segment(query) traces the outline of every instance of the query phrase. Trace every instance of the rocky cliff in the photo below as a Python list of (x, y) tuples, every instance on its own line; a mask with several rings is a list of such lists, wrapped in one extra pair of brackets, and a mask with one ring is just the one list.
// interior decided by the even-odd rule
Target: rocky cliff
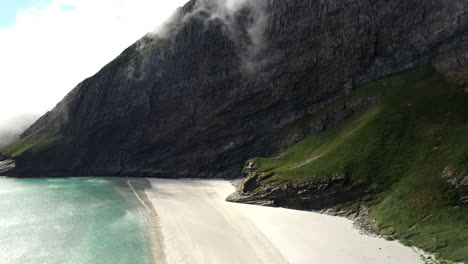
[(207, 0), (192, 0), (177, 12), (164, 31), (143, 37), (95, 75), (83, 81), (52, 110), (41, 118), (22, 135), (20, 141), (1, 151), (16, 160), (16, 169), (10, 170), (9, 175), (33, 176), (46, 175), (116, 175), (182, 177), (238, 177), (246, 160), (252, 157), (274, 155), (302, 139), (311, 131), (294, 132), (292, 140), (291, 125), (305, 116), (319, 111), (333, 99), (349, 94), (353, 89), (385, 76), (429, 62), (432, 58), (447, 50), (447, 45), (462, 36), (468, 28), (468, 2), (457, 0), (424, 1), (416, 0), (329, 0), (243, 1), (242, 6), (230, 7), (218, 2)]

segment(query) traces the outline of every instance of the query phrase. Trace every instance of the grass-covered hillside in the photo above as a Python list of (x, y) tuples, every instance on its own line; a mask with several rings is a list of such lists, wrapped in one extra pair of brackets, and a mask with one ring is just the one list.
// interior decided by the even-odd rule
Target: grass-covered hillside
[[(466, 183), (468, 172), (468, 96), (462, 87), (450, 84), (430, 66), (427, 66), (405, 72), (368, 85), (355, 91), (352, 95), (342, 100), (351, 100), (360, 97), (376, 96), (379, 102), (369, 109), (351, 118), (341, 125), (319, 134), (313, 135), (292, 147), (280, 157), (270, 158), (257, 158), (252, 160), (257, 171), (267, 171), (274, 174), (271, 178), (265, 179), (264, 183), (273, 185), (293, 182), (318, 181), (339, 174), (354, 181), (376, 185), (381, 192), (374, 194), (374, 204), (370, 214), (387, 235), (437, 254), (439, 258), (468, 263), (468, 203), (463, 203), (461, 196), (468, 195)], [(310, 117), (305, 121), (311, 121), (325, 112)], [(324, 110), (333, 109), (333, 104)]]
[(1, 154), (7, 157), (14, 158), (21, 155), (28, 153), (29, 154), (34, 154), (39, 152), (50, 148), (56, 144), (58, 144), (63, 141), (63, 136), (56, 132), (49, 132), (44, 130), (44, 131), (36, 134), (27, 136), (12, 143), (0, 149), (0, 154)]

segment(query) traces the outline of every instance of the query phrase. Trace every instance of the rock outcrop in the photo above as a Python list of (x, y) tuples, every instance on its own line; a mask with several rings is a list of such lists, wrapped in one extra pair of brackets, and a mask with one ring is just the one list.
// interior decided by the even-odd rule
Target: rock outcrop
[(0, 175), (2, 175), (15, 168), (15, 161), (10, 159), (6, 159), (1, 156), (0, 157)]
[(219, 12), (223, 7), (206, 0), (193, 0), (180, 9), (162, 34), (146, 36), (130, 47), (94, 76), (82, 82), (51, 111), (41, 118), (23, 134), (22, 138), (31, 138), (49, 131), (62, 135), (62, 142), (36, 153), (26, 152), (16, 157), (16, 169), (9, 171), (10, 175), (30, 176), (49, 175), (120, 175), (174, 177), (238, 177), (246, 160), (252, 157), (274, 155), (290, 144), (289, 126), (306, 115), (318, 112), (332, 99), (349, 94), (351, 90), (373, 80), (425, 63), (444, 51), (446, 44), (462, 37), (468, 28), (468, 2), (455, 0), (425, 1), (415, 0), (375, 1), (355, 0), (298, 0), (276, 1), (267, 0), (247, 1), (244, 7), (234, 11)]
[(337, 174), (330, 178), (319, 181), (311, 182), (306, 181), (297, 183), (291, 182), (269, 184), (266, 180), (273, 175), (266, 173), (257, 172), (254, 168), (254, 164), (249, 161), (244, 170), (245, 179), (238, 183), (237, 191), (228, 197), (227, 201), (269, 206), (278, 207), (283, 207), (304, 210), (321, 210), (325, 208), (330, 208), (336, 205), (353, 200), (367, 193), (376, 192), (375, 187), (365, 183), (359, 183), (346, 179), (344, 175)]
[(442, 50), (433, 62), (434, 67), (445, 76), (448, 81), (452, 83), (458, 84), (464, 88), (466, 93), (468, 94), (468, 33), (461, 36), (450, 41), (442, 46)]
[(468, 204), (468, 171), (464, 170), (458, 171), (453, 170), (452, 168), (447, 167), (443, 169), (441, 176), (449, 185), (449, 190), (453, 192), (458, 196), (460, 201), (464, 204)]

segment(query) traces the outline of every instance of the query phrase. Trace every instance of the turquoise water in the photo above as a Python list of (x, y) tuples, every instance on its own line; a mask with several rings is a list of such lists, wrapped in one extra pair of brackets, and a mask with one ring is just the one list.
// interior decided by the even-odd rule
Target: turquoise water
[(0, 263), (5, 264), (116, 264), (151, 264), (151, 255), (145, 233), (145, 224), (141, 209), (138, 202), (123, 180), (118, 181), (98, 178), (72, 178), (68, 179), (0, 179)]

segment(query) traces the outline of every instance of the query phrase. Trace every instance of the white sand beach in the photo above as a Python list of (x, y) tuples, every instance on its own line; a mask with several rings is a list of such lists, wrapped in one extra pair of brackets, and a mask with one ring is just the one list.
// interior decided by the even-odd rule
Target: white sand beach
[(389, 241), (379, 238), (362, 235), (353, 226), (351, 221), (343, 218), (302, 211), (229, 203), (224, 200), (235, 189), (229, 181), (217, 180), (181, 180), (149, 179), (153, 188), (144, 190), (157, 212), (164, 239), (165, 251), (168, 263), (207, 264), (253, 263), (336, 264), (417, 264), (423, 262), (415, 251), (394, 241)]

